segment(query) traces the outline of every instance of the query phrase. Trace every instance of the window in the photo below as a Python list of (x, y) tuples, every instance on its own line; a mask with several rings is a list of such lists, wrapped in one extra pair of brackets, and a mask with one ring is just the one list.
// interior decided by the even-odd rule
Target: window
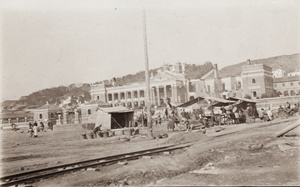
[(277, 87), (277, 84), (274, 84), (274, 87)]
[(209, 94), (210, 92), (210, 88), (209, 84), (207, 88), (208, 92)]
[(88, 108), (88, 115), (90, 115), (92, 113), (90, 108), (89, 110)]
[(293, 86), (293, 83), (290, 83), (291, 86)]
[(257, 95), (256, 91), (253, 92), (253, 97), (255, 98)]
[(295, 91), (293, 90), (291, 90), (290, 93), (291, 96), (294, 96), (295, 95)]
[(39, 118), (42, 119), (43, 117), (43, 115), (41, 114), (39, 114)]
[(101, 99), (99, 98), (101, 97), (97, 96), (97, 100)]
[(282, 86), (284, 87), (285, 85), (283, 82)]
[(252, 83), (256, 83), (256, 80), (254, 79), (252, 79)]

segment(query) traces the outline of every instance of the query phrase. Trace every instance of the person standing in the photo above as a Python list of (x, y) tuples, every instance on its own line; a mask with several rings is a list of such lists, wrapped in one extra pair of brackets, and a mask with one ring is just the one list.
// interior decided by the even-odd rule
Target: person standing
[(175, 126), (174, 123), (175, 123), (173, 119), (169, 118), (167, 125), (167, 129), (170, 130), (174, 131)]
[(33, 126), (34, 137), (33, 135), (34, 138), (39, 136), (37, 134), (38, 128), (38, 126), (36, 122), (35, 122)]
[(29, 122), (29, 130), (28, 128), (29, 137), (32, 138), (33, 136), (34, 131), (33, 130), (33, 126), (31, 122)]
[(43, 122), (40, 122), (40, 130), (43, 131), (44, 131), (44, 126)]

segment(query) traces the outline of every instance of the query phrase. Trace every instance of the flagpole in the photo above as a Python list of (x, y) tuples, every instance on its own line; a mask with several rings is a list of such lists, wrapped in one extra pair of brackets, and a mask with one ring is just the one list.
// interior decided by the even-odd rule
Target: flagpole
[(144, 47), (145, 65), (145, 70), (146, 88), (146, 95), (145, 93), (146, 98), (145, 98), (147, 110), (147, 118), (148, 136), (149, 138), (153, 137), (152, 126), (151, 117), (151, 113), (150, 106), (151, 108), (150, 93), (150, 88), (149, 71), (148, 55), (147, 42), (147, 38), (146, 21), (146, 16), (145, 9), (143, 9), (143, 15), (144, 33)]

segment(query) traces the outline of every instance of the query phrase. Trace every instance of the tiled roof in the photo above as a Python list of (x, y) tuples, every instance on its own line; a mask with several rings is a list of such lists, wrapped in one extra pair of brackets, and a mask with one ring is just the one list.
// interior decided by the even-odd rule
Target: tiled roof
[(94, 100), (90, 102), (85, 104), (86, 105), (90, 105), (97, 104), (99, 106), (112, 106), (110, 104), (105, 102), (101, 100)]
[(291, 76), (289, 77), (285, 77), (275, 78), (273, 79), (273, 83), (288, 82), (296, 81), (300, 81), (300, 76)]
[(22, 111), (18, 112), (12, 112), (2, 113), (0, 114), (0, 118), (14, 118), (29, 117), (33, 117), (33, 113), (25, 111)]
[(40, 107), (35, 110), (39, 110), (46, 109), (51, 110), (62, 110), (59, 106), (52, 104), (47, 104), (45, 105)]

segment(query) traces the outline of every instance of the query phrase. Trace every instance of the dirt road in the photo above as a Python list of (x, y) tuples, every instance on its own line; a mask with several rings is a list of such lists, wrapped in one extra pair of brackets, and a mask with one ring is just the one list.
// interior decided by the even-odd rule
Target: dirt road
[[(287, 122), (265, 126), (258, 124), (247, 124), (224, 126), (224, 131), (216, 132), (213, 128), (207, 130), (207, 136), (200, 132), (169, 132), (169, 138), (148, 140), (145, 136), (134, 136), (127, 142), (121, 142), (116, 138), (81, 140), (79, 136), (81, 128), (74, 125), (57, 127), (52, 131), (40, 133), (38, 138), (28, 138), (26, 132), (2, 131), (2, 154), (1, 167), (3, 173), (8, 174), (49, 166), (92, 158), (99, 157), (153, 147), (161, 145), (194, 141), (191, 147), (165, 154), (156, 155), (151, 158), (142, 158), (137, 160), (129, 161), (124, 165), (117, 164), (98, 168), (100, 171), (80, 171), (58, 177), (37, 182), (32, 186), (118, 186), (122, 185), (137, 186), (156, 185), (160, 186), (187, 185), (300, 185), (299, 174), (299, 136), (276, 138), (274, 134), (291, 123)], [(167, 133), (165, 123), (160, 126), (154, 127), (155, 135), (161, 133)], [(212, 135), (228, 131), (232, 134), (217, 137)], [(293, 131), (299, 131), (299, 127)]]

